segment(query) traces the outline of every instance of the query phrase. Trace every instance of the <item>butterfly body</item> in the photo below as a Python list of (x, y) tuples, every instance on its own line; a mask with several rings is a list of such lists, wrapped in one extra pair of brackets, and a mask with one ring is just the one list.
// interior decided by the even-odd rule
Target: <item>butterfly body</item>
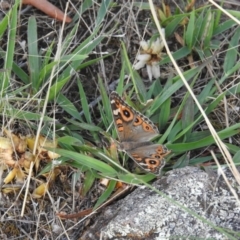
[(111, 92), (110, 99), (114, 122), (115, 124), (120, 142), (120, 148), (126, 152), (138, 165), (146, 171), (151, 172), (155, 174), (159, 174), (161, 169), (165, 164), (164, 156), (168, 155), (170, 153), (167, 148), (160, 144), (155, 144), (152, 142), (150, 140), (159, 135), (158, 128), (153, 124), (151, 120), (142, 114), (137, 111), (126, 103), (116, 92)]

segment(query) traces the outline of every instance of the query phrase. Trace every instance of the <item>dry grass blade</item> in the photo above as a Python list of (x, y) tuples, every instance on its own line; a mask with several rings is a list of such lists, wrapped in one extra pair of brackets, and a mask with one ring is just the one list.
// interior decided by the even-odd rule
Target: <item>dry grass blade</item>
[(209, 2), (210, 2), (219, 9), (230, 18), (240, 25), (240, 21), (229, 13), (223, 8), (212, 0), (209, 0)]
[[(36, 137), (36, 139), (39, 139), (43, 122), (44, 116), (46, 115), (46, 111), (48, 104), (48, 99), (50, 92), (50, 88), (51, 88), (55, 70), (58, 67), (55, 65), (52, 70), (50, 78), (48, 85), (48, 89), (44, 103), (44, 105), (42, 111), (42, 116), (39, 123), (37, 132)], [(31, 174), (33, 170), (33, 166), (34, 166), (33, 162), (31, 162), (29, 173), (27, 181), (27, 185), (23, 203), (23, 206), (21, 212), (21, 216), (25, 215), (24, 214), (24, 211), (26, 204), (29, 188), (31, 178)], [(63, 22), (59, 38), (57, 51), (55, 56), (55, 60), (58, 61), (59, 57), (60, 58), (62, 42), (63, 31), (65, 23)], [(38, 141), (36, 141), (34, 145), (33, 152), (34, 155), (36, 155), (37, 145), (38, 145)], [(55, 133), (53, 136), (53, 139), (55, 139)], [(56, 127), (54, 126), (53, 126), (54, 128)]]

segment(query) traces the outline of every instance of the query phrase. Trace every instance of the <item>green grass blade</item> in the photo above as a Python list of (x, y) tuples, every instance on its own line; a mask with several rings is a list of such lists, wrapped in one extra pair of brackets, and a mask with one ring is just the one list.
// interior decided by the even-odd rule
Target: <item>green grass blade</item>
[[(155, 113), (162, 104), (170, 97), (180, 88), (183, 86), (183, 82), (181, 81), (179, 76), (177, 76), (172, 79), (173, 83), (166, 91), (162, 92), (162, 94), (158, 94), (160, 95), (154, 100), (152, 105), (151, 106), (151, 110), (150, 108), (151, 113)], [(188, 82), (188, 80), (189, 80), (197, 74), (200, 72), (199, 67), (188, 70), (189, 71), (184, 72), (184, 76)]]
[(143, 100), (143, 102), (146, 102), (146, 89), (144, 85), (142, 80), (138, 74), (135, 70), (134, 71), (132, 65), (130, 62), (128, 57), (126, 48), (124, 43), (122, 42), (122, 61), (124, 64), (126, 68), (125, 67), (127, 74), (129, 74), (131, 76), (132, 82), (135, 89), (135, 93), (136, 92), (139, 98), (140, 95), (144, 98), (139, 100)]
[[(199, 148), (208, 146), (215, 143), (215, 142), (212, 136), (209, 136), (207, 137), (195, 142), (185, 143), (169, 144), (166, 146), (174, 152), (183, 152)], [(240, 124), (236, 124), (232, 126), (217, 133), (222, 140), (233, 136), (237, 134), (238, 134), (239, 130), (238, 129), (240, 126)]]
[[(61, 90), (63, 88), (70, 78), (70, 76), (67, 77), (67, 78), (60, 80), (62, 81), (57, 81), (56, 83), (51, 86), (49, 94), (48, 101), (50, 101), (55, 100), (55, 99)], [(72, 110), (75, 108), (71, 108)], [(66, 104), (66, 101), (65, 102)]]
[(57, 102), (60, 106), (62, 108), (73, 117), (77, 119), (79, 119), (79, 113), (78, 111), (71, 101), (64, 96), (63, 94), (59, 93), (59, 95), (57, 99)]
[(103, 162), (83, 154), (75, 152), (62, 149), (55, 149), (54, 151), (62, 156), (63, 156), (72, 160), (81, 165), (85, 166), (90, 169), (94, 169), (99, 172), (107, 175), (116, 176), (117, 172), (115, 172), (117, 171), (107, 164)]
[(220, 34), (228, 30), (233, 28), (233, 27), (237, 25), (237, 24), (234, 20), (230, 19), (228, 20), (227, 20), (223, 22), (216, 27), (213, 32), (213, 36), (219, 35)]
[(93, 174), (92, 170), (88, 170), (90, 171), (86, 171), (84, 175), (83, 188), (82, 186), (81, 193), (81, 197), (85, 197), (86, 195), (93, 185), (95, 180), (96, 179), (95, 174)]
[(12, 70), (20, 79), (23, 83), (28, 84), (30, 83), (29, 76), (25, 71), (14, 62), (13, 61)]
[(108, 125), (105, 125), (107, 128), (112, 121), (112, 114), (110, 104), (109, 96), (106, 90), (106, 88), (101, 78), (99, 76), (98, 80), (98, 84), (100, 92), (102, 99), (102, 105), (104, 110), (102, 116), (101, 114), (102, 118), (107, 118), (106, 121), (106, 123)]
[(28, 59), (29, 68), (31, 83), (32, 83), (32, 87), (36, 93), (39, 89), (40, 84), (39, 80), (40, 62), (40, 57), (38, 51), (38, 40), (37, 29), (37, 25), (35, 17), (34, 18), (33, 16), (29, 18), (28, 25), (27, 36), (28, 34), (28, 50), (29, 54)]
[(5, 17), (1, 20), (0, 25), (0, 40), (3, 36), (3, 35), (7, 29), (9, 21), (10, 17), (11, 19), (12, 10), (11, 10), (7, 13), (6, 13)]
[[(183, 58), (187, 56), (191, 53), (191, 50), (186, 46), (185, 46), (181, 48), (172, 54), (175, 60), (178, 60)], [(160, 62), (160, 66), (167, 63), (171, 63), (171, 61), (169, 57), (168, 56), (166, 57), (162, 60)]]
[(155, 177), (156, 179), (156, 175), (150, 174), (139, 175), (130, 173), (126, 173), (128, 174), (118, 174), (118, 179), (121, 181), (132, 185), (133, 184), (142, 184), (143, 182), (145, 183), (150, 181), (154, 179)]
[(206, 23), (206, 28), (204, 32), (205, 38), (203, 39), (203, 43), (204, 49), (208, 49), (210, 46), (210, 41), (212, 40), (214, 27), (214, 17), (215, 17), (214, 13), (213, 13), (209, 11), (206, 17), (209, 20)]
[[(191, 49), (189, 49), (189, 48), (185, 46), (181, 48), (172, 54), (175, 60), (183, 59), (183, 58), (187, 56), (191, 53)], [(171, 61), (169, 57), (166, 57), (162, 60), (161, 60), (159, 64), (160, 64), (160, 66), (167, 63), (170, 63)]]
[[(187, 99), (185, 104), (183, 108), (182, 117), (182, 128), (185, 129), (192, 125), (194, 121), (194, 102), (191, 96), (190, 95)], [(187, 132), (185, 133), (185, 137), (187, 140), (190, 134), (191, 134), (192, 128), (189, 128)]]
[(102, 1), (98, 12), (97, 17), (95, 24), (97, 26), (99, 26), (102, 22), (108, 11), (108, 9), (110, 5), (113, 2), (110, 0), (104, 0), (106, 1)]
[[(53, 47), (55, 43), (53, 40), (50, 45), (47, 49), (46, 53), (43, 58), (42, 61), (42, 68), (44, 68), (48, 63), (49, 65), (49, 62), (53, 59), (51, 55), (52, 55), (53, 51)], [(41, 53), (40, 55), (42, 55)]]
[(240, 27), (238, 27), (235, 32), (230, 41), (229, 44), (226, 56), (225, 57), (223, 67), (225, 73), (229, 71), (236, 65), (236, 61), (239, 55), (238, 47), (239, 43), (240, 35)]
[(198, 45), (199, 45), (200, 34), (201, 32), (202, 26), (204, 22), (204, 15), (205, 11), (203, 10), (197, 18), (195, 24), (194, 29), (195, 27), (194, 31), (193, 42), (193, 46)]
[(10, 23), (9, 27), (8, 36), (7, 47), (4, 64), (4, 71), (0, 73), (0, 79), (1, 79), (0, 83), (1, 95), (5, 95), (6, 92), (5, 91), (8, 87), (10, 84), (10, 77), (12, 69), (14, 53), (16, 39), (17, 23), (18, 12), (19, 0), (17, 0), (13, 6), (12, 11), (12, 13), (10, 19), (8, 19)]
[(167, 19), (166, 21), (169, 22), (166, 27), (165, 30), (166, 37), (171, 36), (176, 30), (179, 26), (179, 25), (182, 21), (187, 15), (185, 14), (181, 15), (180, 15), (172, 17)]
[(68, 122), (73, 124), (75, 126), (79, 128), (77, 129), (82, 129), (90, 131), (95, 132), (103, 131), (100, 127), (96, 126), (91, 123), (90, 124), (86, 123), (80, 123), (74, 120), (68, 119), (67, 118), (65, 119), (69, 121)]
[(79, 8), (77, 12), (73, 18), (73, 23), (77, 22), (75, 21), (78, 20), (79, 20), (79, 16), (81, 16), (86, 10), (90, 9), (94, 2), (95, 1), (89, 0), (85, 0), (85, 1), (81, 3)]
[(190, 17), (189, 22), (187, 26), (187, 30), (186, 30), (184, 38), (185, 42), (185, 43), (189, 49), (192, 49), (193, 45), (194, 34), (195, 26), (194, 27), (195, 23), (195, 11), (193, 11), (190, 13)]
[(89, 56), (85, 54), (67, 54), (69, 55), (65, 55), (61, 57), (60, 62), (66, 62), (75, 61), (82, 62), (84, 60)]
[(80, 146), (85, 143), (81, 140), (77, 138), (73, 137), (66, 135), (68, 136), (64, 136), (57, 139), (58, 143), (60, 144), (60, 143), (65, 145), (76, 146)]
[(108, 185), (107, 188), (99, 198), (97, 202), (94, 207), (94, 209), (98, 208), (99, 206), (105, 202), (106, 202), (106, 200), (110, 197), (114, 190), (116, 185), (116, 181), (112, 180), (111, 180)]
[[(5, 110), (5, 117), (10, 119), (13, 118), (25, 121), (39, 121), (42, 117), (42, 115), (40, 114), (34, 113), (27, 111), (25, 111), (9, 107)], [(44, 116), (43, 120), (46, 121), (53, 122), (55, 121), (51, 118), (50, 117)]]
[(83, 87), (81, 81), (78, 80), (77, 82), (78, 86), (80, 99), (82, 108), (84, 114), (85, 120), (86, 118), (87, 123), (92, 124), (91, 115), (89, 108), (89, 107), (86, 95), (83, 89)]
[[(73, 54), (77, 54), (82, 55), (86, 54), (87, 55), (98, 45), (99, 45), (103, 38), (102, 36), (99, 36), (94, 39), (93, 39), (95, 32), (90, 36), (83, 42), (80, 45), (76, 50), (74, 50)], [(70, 76), (72, 71), (74, 70), (76, 71), (79, 67), (81, 65), (81, 61), (76, 61), (72, 62), (70, 66), (69, 66), (64, 70), (63, 71), (61, 75), (58, 79), (58, 81), (60, 81), (65, 78)], [(62, 66), (63, 64), (63, 63), (59, 65)]]
[[(161, 130), (165, 128), (166, 125), (168, 120), (169, 120), (171, 107), (171, 96), (169, 96), (169, 97), (162, 105), (160, 109), (159, 119), (158, 124), (159, 122), (159, 129), (161, 133)], [(163, 92), (169, 88), (172, 84), (172, 80), (170, 79), (165, 86), (163, 90)]]
[(55, 61), (51, 62), (45, 65), (41, 65), (43, 66), (39, 73), (39, 84), (43, 84), (44, 80), (46, 80), (50, 75), (53, 68), (57, 63), (58, 62), (53, 62)]

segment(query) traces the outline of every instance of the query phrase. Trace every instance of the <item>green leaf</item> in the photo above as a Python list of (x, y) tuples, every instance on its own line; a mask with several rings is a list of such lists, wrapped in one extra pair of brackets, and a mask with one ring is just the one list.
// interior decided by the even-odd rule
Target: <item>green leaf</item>
[(80, 123), (74, 120), (68, 119), (66, 117), (66, 121), (67, 119), (68, 121), (76, 126), (81, 129), (92, 131), (94, 132), (96, 131), (98, 132), (103, 130), (99, 127), (92, 124), (84, 123)]
[(110, 54), (107, 54), (101, 57), (93, 59), (91, 59), (87, 61), (85, 61), (79, 65), (76, 69), (76, 70), (80, 70), (89, 66), (91, 66), (97, 63), (101, 60), (106, 58), (114, 54), (114, 53)]
[[(7, 108), (5, 113), (5, 117), (10, 118), (8, 119), (13, 118), (20, 119), (26, 121), (26, 120), (33, 121), (31, 120), (38, 121), (42, 118), (42, 115), (40, 114), (30, 112), (17, 109), (11, 108)], [(54, 120), (53, 119), (46, 116), (44, 116), (44, 121), (54, 122)]]
[(190, 17), (189, 22), (187, 26), (187, 30), (186, 30), (184, 38), (185, 42), (185, 43), (189, 49), (192, 49), (193, 45), (194, 33), (193, 35), (195, 28), (195, 11), (193, 11), (190, 13)]
[[(60, 80), (62, 81), (57, 81), (56, 83), (52, 85), (50, 89), (48, 101), (50, 101), (55, 100), (57, 96), (61, 90), (63, 88), (70, 78), (70, 76), (67, 77), (67, 78)], [(71, 105), (73, 105), (72, 102)], [(73, 111), (73, 108), (72, 109)]]
[(196, 165), (194, 166), (198, 166), (204, 163), (212, 160), (213, 158), (210, 154), (209, 156), (203, 157), (199, 157), (190, 159), (189, 164), (191, 166)]
[(126, 48), (124, 43), (122, 42), (122, 61), (124, 64), (126, 70), (128, 74), (130, 74), (135, 91), (138, 96), (138, 98), (140, 94), (143, 98), (143, 101), (146, 102), (146, 89), (144, 85), (142, 80), (138, 74), (135, 70), (133, 70), (132, 64), (130, 62), (128, 57)]
[(95, 180), (96, 179), (95, 174), (92, 173), (92, 169), (91, 171), (89, 170), (90, 171), (86, 171), (84, 177), (83, 186), (81, 190), (81, 197), (85, 197), (88, 192), (91, 188), (92, 187)]
[[(154, 99), (152, 106), (151, 104), (151, 109), (150, 111), (152, 114), (159, 109), (160, 106), (178, 90), (185, 84), (181, 81), (179, 76), (177, 76), (172, 79), (173, 83), (168, 89), (160, 94), (159, 95), (158, 97)], [(199, 67), (197, 67), (184, 72), (183, 74), (187, 81), (189, 80), (197, 74), (198, 74), (201, 68), (199, 70)]]
[(53, 69), (53, 67), (58, 63), (56, 62), (52, 61), (54, 62), (50, 62), (49, 64), (43, 65), (43, 67), (40, 72), (39, 74), (39, 78), (38, 81), (39, 87), (43, 82), (43, 80), (45, 80), (50, 76), (51, 72)]
[(166, 18), (166, 22), (168, 22), (167, 26), (166, 24), (165, 33), (166, 37), (171, 36), (176, 30), (179, 26), (179, 25), (183, 20), (183, 19), (187, 17), (187, 14), (184, 14), (180, 15), (176, 16), (176, 15), (171, 17), (167, 19)]
[(201, 34), (202, 27), (204, 22), (204, 15), (205, 11), (201, 11), (201, 12), (197, 19), (196, 20), (194, 28), (193, 44), (193, 46), (197, 47), (194, 45), (199, 45), (199, 39), (201, 38), (200, 34)]
[(79, 146), (85, 144), (77, 138), (69, 136), (64, 136), (62, 137), (61, 137), (57, 139), (58, 143), (62, 143), (66, 145)]
[(79, 153), (67, 150), (61, 149), (55, 149), (54, 151), (62, 156), (66, 157), (70, 159), (83, 166), (86, 166), (87, 168), (94, 169), (99, 172), (103, 174), (105, 174), (109, 176), (116, 176), (117, 172), (115, 172), (117, 171), (107, 164), (97, 159), (95, 159), (86, 155)]
[(91, 115), (89, 108), (89, 107), (86, 95), (83, 88), (82, 84), (78, 79), (77, 83), (78, 83), (79, 94), (82, 108), (85, 118), (87, 122), (87, 123), (92, 124)]
[[(85, 40), (76, 48), (72, 54), (86, 55), (90, 54), (93, 49), (97, 46), (99, 45), (103, 38), (103, 36), (99, 36), (94, 39), (93, 38), (95, 33), (99, 29), (95, 29), (95, 30), (92, 35), (91, 35)], [(81, 61), (75, 61), (70, 63), (72, 64), (66, 68), (61, 74), (58, 79), (58, 81), (60, 81), (67, 78), (67, 77), (71, 76), (71, 72), (74, 70), (76, 71), (79, 67), (81, 65)], [(60, 65), (61, 67), (61, 64)]]
[(67, 54), (69, 55), (62, 56), (60, 60), (60, 62), (64, 62), (75, 61), (82, 61), (84, 60), (89, 56), (85, 54), (86, 55), (74, 54)]
[(234, 145), (232, 144), (226, 143), (227, 148), (229, 149), (231, 153), (235, 154), (236, 153), (240, 150), (239, 146)]
[(178, 158), (176, 163), (172, 166), (172, 169), (182, 168), (188, 166), (189, 164), (189, 157), (187, 153), (183, 154), (180, 158)]
[(58, 105), (62, 108), (73, 117), (77, 119), (79, 118), (79, 113), (78, 111), (71, 101), (66, 98), (63, 94), (59, 93), (59, 95), (57, 99), (56, 98)]
[(95, 1), (89, 0), (85, 0), (83, 3), (82, 1), (78, 10), (73, 18), (73, 20), (71, 24), (74, 23), (79, 20), (79, 16), (83, 16), (82, 15), (86, 10), (90, 9), (94, 2)]
[(201, 105), (207, 101), (208, 101), (208, 97), (212, 95), (212, 90), (213, 90), (212, 88), (215, 81), (215, 79), (211, 79), (207, 84), (202, 90), (202, 91), (197, 97), (198, 100)]
[(234, 20), (230, 19), (228, 20), (227, 20), (218, 25), (214, 30), (213, 35), (214, 36), (218, 35), (228, 30), (233, 28), (233, 27), (237, 25), (237, 24)]
[(28, 53), (29, 51), (28, 59), (29, 69), (32, 86), (35, 92), (37, 92), (39, 89), (40, 84), (39, 81), (40, 61), (40, 57), (38, 51), (38, 40), (37, 29), (37, 25), (35, 17), (31, 16), (29, 19), (28, 24), (27, 37), (28, 35)]
[[(168, 142), (172, 142), (177, 140), (179, 137), (178, 138), (176, 137), (178, 133), (179, 135), (182, 130), (182, 122), (180, 121), (178, 121), (175, 125), (171, 127), (167, 134), (167, 138)], [(180, 137), (183, 135), (185, 134), (181, 134)]]
[(0, 21), (0, 39), (2, 39), (3, 35), (7, 29), (7, 28), (9, 21), (10, 17), (11, 19), (12, 10), (9, 10), (9, 12), (7, 12), (3, 19)]
[[(172, 54), (174, 59), (177, 60), (181, 59), (187, 56), (191, 53), (191, 50), (186, 46), (185, 46), (181, 48), (180, 49), (173, 53)], [(169, 57), (168, 56), (164, 58), (163, 57), (163, 61), (162, 59), (159, 64), (160, 64), (160, 66), (167, 63), (171, 63), (171, 61)]]
[[(183, 152), (199, 148), (208, 146), (215, 143), (215, 142), (212, 136), (209, 136), (207, 137), (195, 142), (186, 143), (168, 144), (167, 145), (168, 148), (174, 152)], [(240, 124), (236, 124), (232, 126), (219, 132), (218, 133), (218, 137), (219, 135), (220, 139), (225, 139), (233, 136), (237, 134), (238, 134), (239, 130), (238, 129), (240, 126)]]
[(107, 188), (99, 198), (97, 202), (94, 207), (94, 209), (98, 208), (99, 206), (105, 202), (106, 202), (106, 200), (110, 197), (114, 190), (116, 185), (116, 181), (112, 180), (111, 180), (108, 185)]
[[(171, 107), (171, 97), (169, 97), (162, 105), (160, 109), (159, 119), (158, 123), (159, 121), (159, 128), (160, 132), (164, 129), (166, 125), (168, 120), (169, 120)], [(172, 84), (172, 80), (170, 79), (165, 86), (163, 90), (163, 92), (169, 88)]]
[(213, 13), (210, 11), (209, 11), (206, 17), (207, 23), (206, 21), (206, 26), (203, 37), (203, 45), (204, 49), (206, 49), (210, 47), (210, 42), (213, 36), (214, 22), (214, 13)]
[[(50, 64), (49, 63), (52, 59), (51, 55), (53, 54), (53, 47), (55, 43), (53, 40), (50, 45), (47, 49), (46, 53), (42, 59), (42, 67), (43, 69), (46, 65)], [(41, 53), (40, 55), (42, 55)]]
[[(187, 99), (187, 100), (184, 107), (183, 106), (182, 119), (182, 128), (185, 129), (192, 125), (194, 121), (194, 102), (191, 96), (190, 95)], [(185, 137), (187, 140), (190, 134), (191, 134), (192, 128), (188, 128), (190, 129), (185, 133)]]
[[(17, 0), (13, 6), (12, 11), (11, 17), (10, 19), (8, 18), (10, 25), (9, 23), (8, 37), (6, 54), (4, 58), (4, 72), (1, 72), (0, 75), (0, 79), (1, 79), (0, 83), (1, 95), (5, 95), (6, 91), (5, 91), (8, 87), (10, 84), (10, 74), (12, 70), (13, 60), (14, 56), (14, 52), (16, 39), (16, 32), (18, 28), (17, 25), (18, 12), (17, 12), (20, 1), (18, 0)], [(3, 26), (4, 28), (4, 23)]]
[(19, 78), (20, 78), (23, 83), (28, 84), (30, 83), (29, 75), (20, 67), (14, 62), (13, 61), (12, 70)]
[(99, 26), (101, 24), (105, 17), (108, 11), (108, 9), (110, 5), (113, 2), (110, 0), (104, 0), (106, 1), (102, 1), (98, 12), (97, 17), (95, 24), (97, 26)]
[(144, 182), (148, 182), (156, 178), (156, 175), (148, 173), (144, 175), (139, 175), (131, 173), (126, 173), (128, 174), (118, 174), (118, 179), (123, 182), (131, 184), (142, 184)]
[(226, 56), (225, 57), (223, 67), (225, 73), (231, 70), (236, 64), (237, 59), (239, 54), (238, 50), (240, 35), (240, 27), (238, 27), (235, 32), (230, 41), (229, 44)]
[(240, 165), (240, 150), (237, 152), (236, 153), (233, 158), (233, 162), (238, 165)]

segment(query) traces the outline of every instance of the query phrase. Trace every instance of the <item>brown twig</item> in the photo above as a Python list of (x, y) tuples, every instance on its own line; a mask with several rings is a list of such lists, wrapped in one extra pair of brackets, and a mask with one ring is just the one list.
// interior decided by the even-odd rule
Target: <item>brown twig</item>
[(64, 21), (64, 16), (65, 18), (65, 22), (68, 23), (69, 23), (73, 20), (71, 18), (67, 16), (65, 17), (65, 14), (58, 8), (46, 0), (22, 0), (22, 4), (30, 5), (40, 10), (45, 13), (49, 16), (60, 21)]
[[(96, 212), (106, 206), (112, 202), (117, 198), (123, 194), (124, 194), (132, 187), (123, 183), (123, 186), (116, 191), (110, 199), (98, 207), (94, 212)], [(77, 213), (71, 214), (59, 213), (55, 214), (62, 219), (70, 219), (84, 217), (92, 213), (93, 213), (93, 208), (90, 208)]]

